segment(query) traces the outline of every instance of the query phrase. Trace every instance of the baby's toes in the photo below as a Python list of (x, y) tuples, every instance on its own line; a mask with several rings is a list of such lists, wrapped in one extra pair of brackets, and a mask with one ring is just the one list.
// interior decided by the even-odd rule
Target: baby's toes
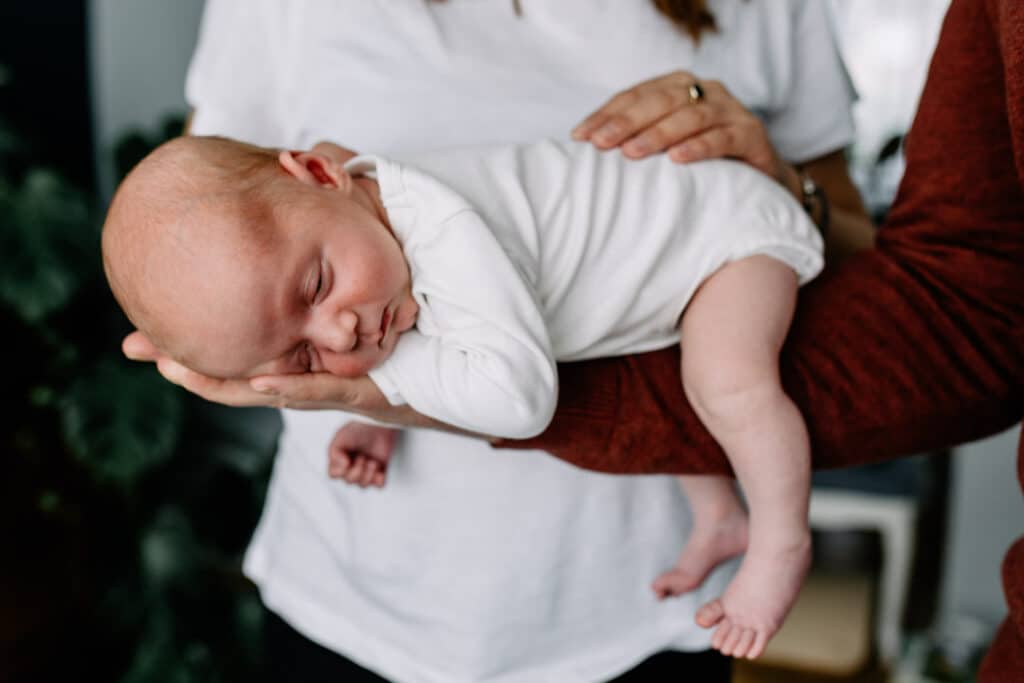
[(719, 649), (723, 655), (730, 656), (734, 656), (736, 650), (739, 643), (747, 629), (735, 624), (724, 638), (721, 646)]
[(747, 659), (756, 659), (762, 654), (767, 644), (768, 638), (769, 637), (766, 631), (760, 630), (755, 631), (755, 638), (752, 646), (746, 654)]
[(746, 657), (755, 641), (757, 631), (753, 629), (742, 629), (742, 634), (732, 649), (730, 656), (737, 658), (741, 658)]
[(686, 591), (680, 589), (681, 582), (677, 574), (677, 570), (673, 569), (665, 572), (655, 579), (651, 587), (659, 599), (663, 599), (681, 594)]
[(729, 619), (725, 617), (719, 624), (712, 637), (711, 645), (715, 649), (721, 651), (726, 641), (734, 627)]
[(720, 600), (716, 599), (706, 604), (699, 609), (695, 617), (696, 624), (704, 628), (710, 628), (723, 619), (725, 615), (724, 607)]

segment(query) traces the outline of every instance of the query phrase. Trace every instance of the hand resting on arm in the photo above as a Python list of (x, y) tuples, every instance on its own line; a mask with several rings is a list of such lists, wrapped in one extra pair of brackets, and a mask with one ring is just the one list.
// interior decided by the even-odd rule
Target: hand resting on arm
[[(701, 79), (695, 74), (680, 70), (638, 84), (615, 95), (581, 122), (573, 131), (574, 140), (588, 141), (603, 150), (620, 149), (625, 156), (636, 159), (665, 152), (672, 160), (682, 163), (725, 157), (744, 161), (777, 181), (799, 200), (803, 199), (801, 174), (806, 174), (823, 190), (829, 204), (826, 251), (827, 261), (834, 263), (873, 244), (875, 231), (849, 174), (844, 152), (840, 149), (812, 159), (784, 160), (773, 145), (763, 122), (740, 102), (718, 81)], [(821, 207), (812, 209), (812, 217), (820, 224), (826, 219)], [(692, 101), (690, 87), (700, 84), (702, 95), (699, 101)]]

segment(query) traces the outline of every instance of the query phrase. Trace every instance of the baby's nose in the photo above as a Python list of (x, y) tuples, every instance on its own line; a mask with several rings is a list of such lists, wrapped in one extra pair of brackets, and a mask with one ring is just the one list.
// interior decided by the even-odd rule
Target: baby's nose
[(318, 344), (335, 353), (342, 353), (350, 351), (355, 347), (358, 340), (357, 328), (358, 318), (353, 312), (345, 311), (339, 314), (325, 318), (320, 321), (319, 339), (315, 340)]

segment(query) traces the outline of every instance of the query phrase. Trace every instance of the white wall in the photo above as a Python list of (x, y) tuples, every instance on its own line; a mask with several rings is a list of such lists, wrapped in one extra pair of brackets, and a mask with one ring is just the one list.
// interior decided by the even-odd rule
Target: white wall
[(98, 163), (99, 185), (104, 196), (108, 196), (113, 186), (112, 169), (109, 164), (110, 153), (117, 138), (128, 129), (135, 127), (151, 130), (167, 115), (185, 111), (186, 105), (183, 92), (184, 78), (195, 41), (203, 0), (90, 0), (88, 7), (89, 37), (95, 134)]

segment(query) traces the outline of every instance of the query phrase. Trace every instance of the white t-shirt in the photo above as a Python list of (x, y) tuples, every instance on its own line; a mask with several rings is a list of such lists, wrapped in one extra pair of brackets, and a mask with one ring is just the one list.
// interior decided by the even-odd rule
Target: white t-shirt
[(643, 352), (678, 344), (677, 320), (699, 285), (725, 263), (755, 254), (767, 254), (789, 265), (804, 284), (823, 268), (822, 241), (803, 208), (776, 182), (743, 163), (719, 159), (681, 166), (662, 154), (631, 162), (616, 152), (599, 152), (590, 144), (548, 140), (530, 144), (469, 148), (422, 154), (405, 164), (371, 156), (356, 157), (345, 166), (349, 173), (375, 176), (392, 229), (402, 246), (412, 274), (412, 293), (421, 308), (415, 328), (403, 334), (391, 356), (369, 374), (393, 404), (408, 403), (418, 412), (473, 432), (524, 439), (542, 432), (553, 414), (557, 395), (556, 362)]
[[(325, 478), (326, 445), (346, 417), (341, 413), (284, 411), (285, 425), (263, 515), (248, 551), (244, 570), (259, 586), (263, 601), (301, 633), (394, 681), (525, 683), (591, 681), (614, 676), (663, 648), (694, 650), (708, 648), (711, 635), (693, 624), (696, 607), (721, 592), (733, 568), (720, 567), (697, 592), (664, 602), (655, 601), (648, 583), (676, 560), (689, 526), (686, 504), (671, 477), (618, 477), (586, 472), (538, 452), (496, 452), (479, 441), (426, 430), (405, 430), (386, 489), (363, 491)], [(485, 143), (525, 142), (553, 136), (567, 140), (571, 128), (616, 91), (679, 68), (722, 81), (739, 100), (761, 115), (782, 156), (803, 161), (846, 146), (852, 139), (851, 90), (820, 0), (711, 0), (720, 31), (705, 35), (698, 46), (643, 0), (521, 0), (522, 16), (517, 18), (510, 0), (449, 0), (445, 2), (341, 0), (208, 0), (187, 86), (196, 134), (222, 134), (269, 146), (304, 147), (323, 139), (385, 154)]]

